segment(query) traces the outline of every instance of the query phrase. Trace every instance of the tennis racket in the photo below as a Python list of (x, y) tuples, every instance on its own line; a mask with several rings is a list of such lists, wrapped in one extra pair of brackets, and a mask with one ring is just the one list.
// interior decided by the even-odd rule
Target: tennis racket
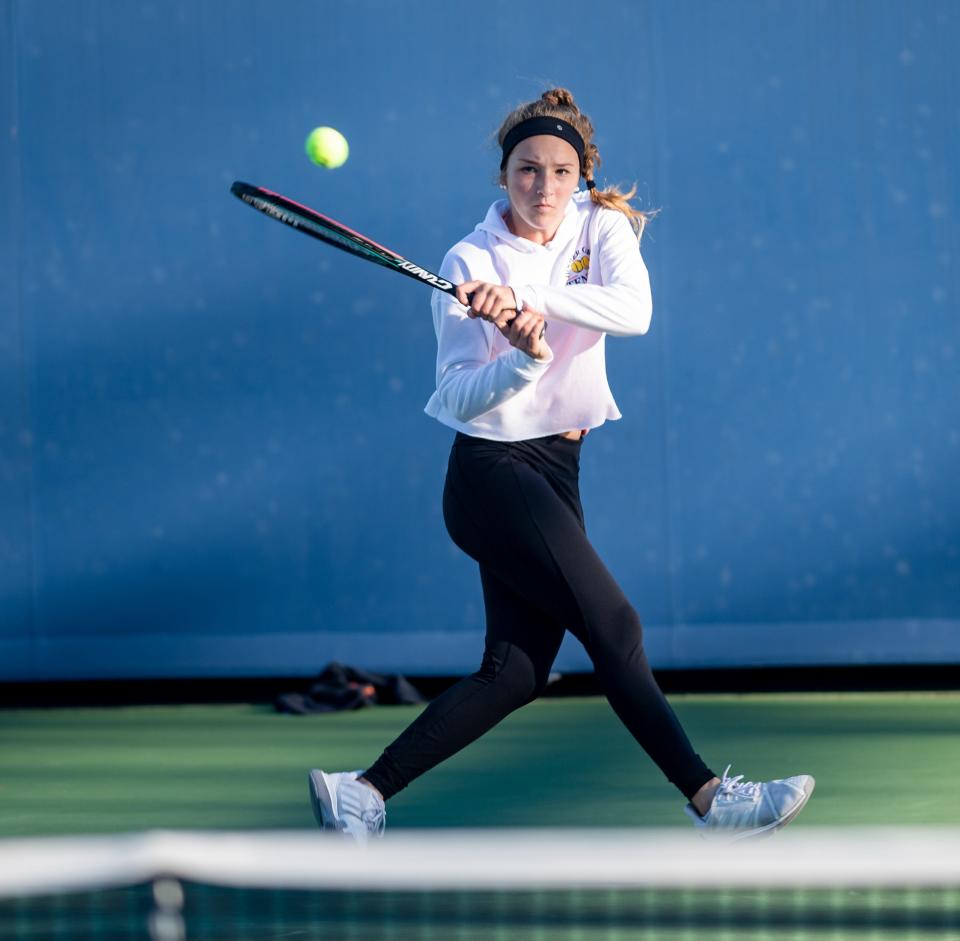
[(452, 283), (417, 265), (363, 235), (316, 211), (267, 189), (236, 181), (231, 185), (231, 192), (247, 204), (269, 216), (295, 229), (356, 256), (404, 274), (432, 287), (455, 296), (455, 287)]
[(284, 224), (355, 256), (403, 274), (431, 287), (456, 297), (455, 285), (436, 274), (407, 260), (398, 254), (327, 216), (272, 191), (236, 180), (231, 186), (231, 192), (245, 203)]

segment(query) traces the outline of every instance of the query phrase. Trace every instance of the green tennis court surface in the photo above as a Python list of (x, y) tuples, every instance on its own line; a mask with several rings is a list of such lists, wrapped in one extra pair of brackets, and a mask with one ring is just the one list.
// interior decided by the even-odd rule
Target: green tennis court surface
[[(378, 707), (367, 711), (312, 717), (281, 716), (264, 704), (0, 711), (0, 837), (133, 831), (161, 828), (242, 829), (312, 828), (306, 782), (308, 768), (349, 769), (367, 766), (417, 712), (420, 707)], [(960, 818), (955, 782), (960, 778), (960, 693), (872, 694), (671, 696), (671, 700), (699, 752), (719, 774), (727, 764), (753, 781), (805, 771), (817, 776), (817, 791), (796, 825), (957, 825)], [(684, 827), (683, 802), (621, 726), (603, 698), (543, 699), (517, 712), (486, 736), (390, 800), (387, 829), (435, 827)]]

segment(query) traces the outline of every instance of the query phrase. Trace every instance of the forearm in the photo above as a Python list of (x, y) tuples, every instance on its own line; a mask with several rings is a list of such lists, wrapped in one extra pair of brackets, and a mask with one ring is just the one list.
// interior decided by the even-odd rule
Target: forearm
[(648, 281), (644, 284), (624, 284), (602, 285), (586, 284), (558, 287), (532, 285), (514, 289), (525, 307), (530, 306), (542, 311), (548, 320), (554, 320), (616, 336), (633, 336), (645, 334), (649, 329), (652, 313), (652, 300)]
[(536, 381), (544, 372), (552, 358), (536, 359), (517, 349), (509, 349), (490, 362), (480, 365), (465, 362), (453, 363), (438, 371), (437, 393), (445, 409), (460, 421), (468, 422), (514, 397)]

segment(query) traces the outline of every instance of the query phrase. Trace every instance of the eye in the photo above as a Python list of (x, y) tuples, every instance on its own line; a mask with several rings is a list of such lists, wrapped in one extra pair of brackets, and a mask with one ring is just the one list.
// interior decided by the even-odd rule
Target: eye
[(524, 166), (520, 168), (520, 172), (525, 173), (525, 172), (530, 171), (535, 172), (537, 168), (530, 166)]
[(560, 175), (569, 175), (571, 171), (569, 169), (563, 168), (559, 168), (556, 172)]

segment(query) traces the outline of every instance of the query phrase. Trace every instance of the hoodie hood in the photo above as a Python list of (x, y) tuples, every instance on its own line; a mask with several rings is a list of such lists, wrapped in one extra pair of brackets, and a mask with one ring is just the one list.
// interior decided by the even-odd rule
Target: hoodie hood
[[(486, 233), (494, 239), (524, 253), (532, 253), (542, 250), (544, 246), (514, 234), (508, 228), (504, 220), (504, 215), (509, 208), (509, 199), (501, 199), (494, 202), (489, 208), (483, 221), (475, 227), (475, 231)], [(577, 228), (576, 219), (579, 209), (579, 204), (584, 196), (589, 199), (589, 193), (578, 191), (573, 194), (566, 207), (563, 219), (552, 242), (562, 242), (567, 234), (567, 230)]]

